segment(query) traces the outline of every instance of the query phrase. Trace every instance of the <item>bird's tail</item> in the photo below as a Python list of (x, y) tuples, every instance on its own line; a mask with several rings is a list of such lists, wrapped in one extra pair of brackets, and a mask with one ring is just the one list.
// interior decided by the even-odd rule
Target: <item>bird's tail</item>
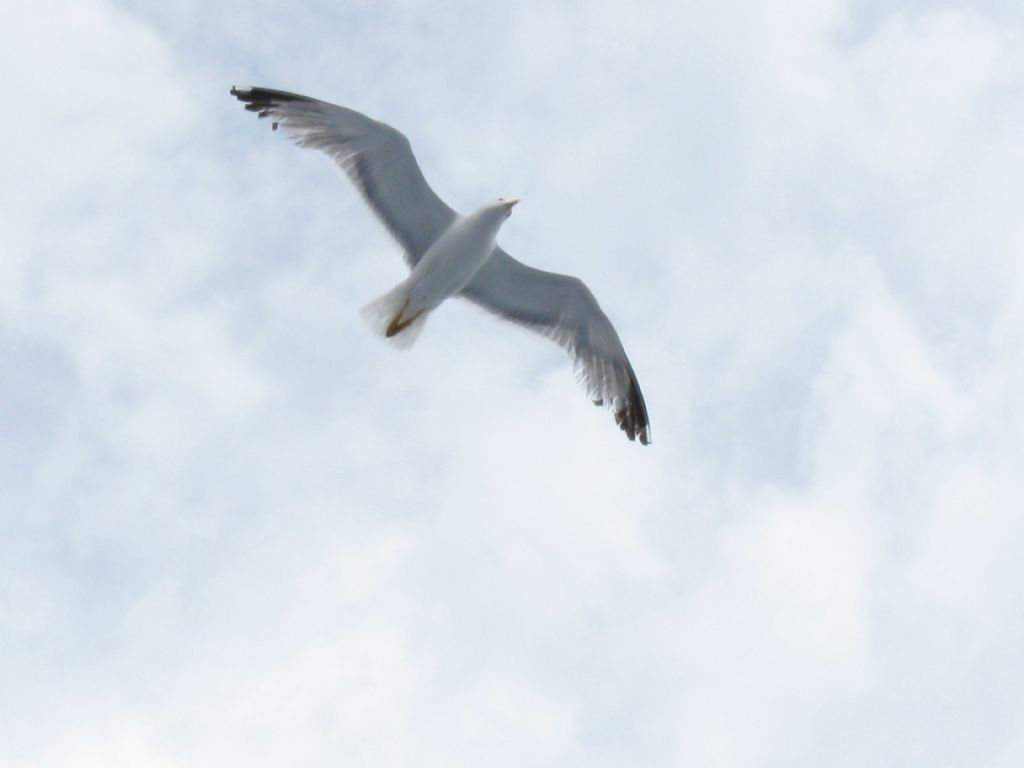
[(364, 319), (374, 332), (386, 338), (399, 348), (410, 348), (424, 326), (429, 311), (422, 310), (409, 314), (409, 293), (407, 281), (403, 281), (394, 288), (362, 308), (361, 313)]

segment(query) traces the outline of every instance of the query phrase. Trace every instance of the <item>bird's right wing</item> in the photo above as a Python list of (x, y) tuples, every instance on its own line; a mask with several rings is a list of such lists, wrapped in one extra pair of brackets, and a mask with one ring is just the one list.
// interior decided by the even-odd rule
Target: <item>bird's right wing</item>
[(350, 109), (293, 93), (257, 87), (233, 87), (230, 92), (261, 118), (271, 117), (274, 130), (279, 127), (300, 146), (322, 150), (331, 156), (344, 170), (367, 203), (402, 247), (410, 267), (415, 265), (430, 246), (456, 217), (456, 213), (435, 194), (423, 176), (407, 138), (394, 128)]
[(577, 278), (531, 268), (512, 258), (499, 246), (460, 294), (499, 316), (547, 336), (565, 348), (573, 360), (578, 376), (596, 405), (610, 405), (618, 425), (631, 441), (638, 438), (643, 445), (650, 443), (650, 428), (645, 403), (634, 372), (616, 331), (585, 284)]

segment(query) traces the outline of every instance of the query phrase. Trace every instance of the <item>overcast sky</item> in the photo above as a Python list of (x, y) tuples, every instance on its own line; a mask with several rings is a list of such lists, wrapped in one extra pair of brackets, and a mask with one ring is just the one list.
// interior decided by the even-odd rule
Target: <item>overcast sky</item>
[[(1024, 8), (1018, 0), (563, 2), (354, 2), (2, 0), (3, 117), (0, 135), (0, 767), (404, 766), (1017, 767), (1024, 764), (1024, 140)], [(357, 108), (406, 132), (433, 187), (459, 211), (503, 195), (523, 198), (499, 239), (520, 260), (584, 278), (618, 328), (647, 397), (654, 445), (629, 444), (607, 413), (589, 405), (559, 348), (457, 301), (436, 312), (413, 350), (402, 354), (368, 333), (357, 309), (405, 276), (399, 251), (326, 157), (295, 148), (228, 96), (233, 83), (285, 88)]]

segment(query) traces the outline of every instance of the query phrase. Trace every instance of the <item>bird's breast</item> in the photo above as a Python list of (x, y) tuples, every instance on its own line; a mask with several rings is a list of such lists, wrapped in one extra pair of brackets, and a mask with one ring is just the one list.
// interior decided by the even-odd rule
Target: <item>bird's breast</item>
[(491, 255), (495, 246), (495, 233), (487, 231), (480, 227), (468, 226), (457, 220), (428, 250), (414, 268), (410, 277), (413, 292), (426, 308), (432, 308), (463, 289)]

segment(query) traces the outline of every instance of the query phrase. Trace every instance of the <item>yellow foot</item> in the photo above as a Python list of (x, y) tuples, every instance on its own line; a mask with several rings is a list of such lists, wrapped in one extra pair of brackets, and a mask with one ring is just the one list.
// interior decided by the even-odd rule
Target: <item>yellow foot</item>
[(401, 309), (390, 322), (385, 331), (385, 337), (390, 338), (396, 335), (412, 324), (421, 313), (422, 315), (422, 310), (411, 317), (407, 319), (403, 318), (403, 314), (409, 303), (407, 300)]

